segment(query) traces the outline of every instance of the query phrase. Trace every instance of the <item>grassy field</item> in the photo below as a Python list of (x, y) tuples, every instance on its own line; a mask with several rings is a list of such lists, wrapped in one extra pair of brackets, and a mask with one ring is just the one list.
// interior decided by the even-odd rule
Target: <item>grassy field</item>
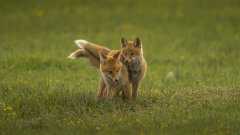
[[(12, 0), (10, 1), (0, 1), (0, 135), (56, 134), (61, 135), (78, 134), (97, 134), (107, 135), (116, 134), (149, 135), (153, 134), (170, 135), (240, 135), (240, 130), (240, 1), (234, 0), (211, 1), (205, 0), (146, 0), (123, 0), (119, 1), (111, 0), (96, 1), (84, 0), (62, 0), (54, 1)], [(125, 102), (119, 99), (98, 102), (95, 98), (100, 74), (84, 60), (70, 60), (65, 57), (77, 48), (72, 41), (76, 39), (85, 39), (97, 43), (103, 44), (113, 49), (117, 49), (121, 46), (119, 40), (122, 36), (130, 39), (139, 36), (143, 42), (144, 52), (149, 66), (147, 74), (141, 86), (137, 100), (130, 102)]]

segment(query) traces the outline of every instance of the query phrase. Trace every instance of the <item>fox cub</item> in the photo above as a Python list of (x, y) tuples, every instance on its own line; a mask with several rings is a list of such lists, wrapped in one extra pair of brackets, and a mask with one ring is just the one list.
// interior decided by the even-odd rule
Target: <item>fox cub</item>
[(106, 53), (101, 52), (99, 53), (100, 59), (100, 69), (101, 79), (102, 79), (100, 83), (100, 93), (106, 91), (106, 93), (107, 97), (111, 98), (116, 96), (122, 94), (123, 98), (130, 99), (131, 99), (131, 86), (129, 80), (128, 70), (126, 66), (120, 61), (121, 55), (121, 51), (115, 51), (113, 50), (106, 54)]
[(121, 38), (121, 42), (122, 50), (121, 48), (122, 54), (122, 62), (127, 66), (129, 75), (129, 78), (132, 85), (132, 97), (135, 98), (136, 98), (138, 89), (141, 81), (143, 79), (147, 69), (147, 64), (143, 55), (143, 51), (142, 44), (140, 38), (137, 38), (133, 41), (129, 41), (123, 38)]
[[(145, 73), (147, 69), (147, 64), (144, 58), (143, 53), (142, 43), (139, 37), (132, 41), (129, 41), (123, 38), (121, 38), (121, 49), (117, 51), (121, 51), (120, 56), (120, 60), (125, 67), (126, 67), (128, 72), (129, 80), (132, 86), (132, 97), (136, 99), (138, 89), (141, 81), (144, 77)], [(100, 67), (100, 51), (103, 55), (108, 53), (112, 51), (111, 50), (107, 48), (100, 45), (97, 45), (93, 43), (89, 42), (85, 40), (76, 40), (75, 42), (79, 48), (79, 49), (69, 55), (68, 57), (72, 59), (83, 57), (87, 58), (93, 66), (99, 69)], [(100, 97), (106, 95), (105, 86), (100, 85), (99, 92), (98, 96)], [(100, 84), (104, 82), (101, 80)]]

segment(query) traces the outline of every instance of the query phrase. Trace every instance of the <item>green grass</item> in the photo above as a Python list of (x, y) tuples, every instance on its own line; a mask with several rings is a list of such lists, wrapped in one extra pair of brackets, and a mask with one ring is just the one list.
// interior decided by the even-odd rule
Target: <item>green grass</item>
[[(164, 0), (132, 1), (124, 0), (117, 2), (112, 0), (97, 1), (83, 0), (35, 1), (26, 0), (22, 1), (0, 1), (0, 117), (0, 134), (6, 135), (27, 134), (104, 134), (148, 134), (179, 135), (236, 135), (240, 133), (240, 22), (239, 16), (240, 10), (240, 2), (236, 0), (211, 1), (203, 0), (176, 0), (172, 1)], [(149, 66), (147, 74), (141, 86), (137, 100), (130, 102), (125, 102), (119, 99), (111, 101), (95, 101), (99, 78), (99, 73), (84, 60), (69, 60), (65, 57), (77, 48), (72, 41), (79, 38), (106, 45), (114, 50), (120, 47), (119, 39), (123, 36), (127, 38), (142, 37), (145, 56)]]

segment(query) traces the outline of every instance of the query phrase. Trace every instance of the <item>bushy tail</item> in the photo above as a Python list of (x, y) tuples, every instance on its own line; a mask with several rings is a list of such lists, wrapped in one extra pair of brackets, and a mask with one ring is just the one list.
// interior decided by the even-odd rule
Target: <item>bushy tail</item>
[(68, 57), (68, 58), (73, 59), (81, 58), (82, 57), (87, 58), (94, 67), (99, 68), (100, 62), (99, 52), (105, 51), (106, 52), (110, 52), (110, 49), (107, 48), (99, 45), (97, 45), (93, 43), (89, 42), (85, 40), (75, 40), (75, 44), (79, 47), (79, 49), (71, 53)]

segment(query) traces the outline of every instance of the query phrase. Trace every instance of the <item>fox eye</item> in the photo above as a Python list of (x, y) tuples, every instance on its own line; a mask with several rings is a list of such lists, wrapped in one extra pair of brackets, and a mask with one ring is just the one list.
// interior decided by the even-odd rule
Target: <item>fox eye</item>
[(110, 74), (114, 73), (112, 71), (108, 71), (109, 75)]
[(132, 52), (129, 54), (132, 56), (135, 54)]

